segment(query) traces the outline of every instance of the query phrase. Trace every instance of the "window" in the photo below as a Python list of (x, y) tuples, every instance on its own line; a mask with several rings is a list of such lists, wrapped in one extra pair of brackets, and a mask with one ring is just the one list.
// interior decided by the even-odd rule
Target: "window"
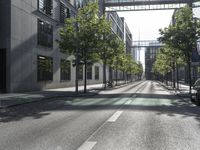
[(95, 66), (95, 80), (99, 80), (99, 66)]
[(71, 62), (66, 60), (63, 60), (62, 58), (61, 62), (60, 67), (61, 65), (61, 74), (59, 75), (61, 75), (60, 79), (63, 81), (67, 80), (71, 80)]
[(38, 21), (38, 45), (49, 47), (53, 47), (53, 26), (43, 21), (39, 20)]
[(63, 23), (64, 23), (66, 18), (70, 18), (70, 9), (69, 9), (66, 7), (65, 6), (63, 3), (60, 3), (60, 22)]
[(39, 11), (41, 11), (47, 15), (51, 16), (52, 14), (52, 8), (53, 8), (52, 4), (52, 0), (38, 0), (38, 7)]
[(79, 80), (83, 80), (83, 66), (79, 66), (78, 71), (78, 78)]
[(37, 61), (38, 61), (37, 74), (38, 81), (49, 81), (53, 80), (53, 59), (50, 57), (42, 56), (38, 56)]
[(92, 80), (92, 65), (88, 65), (87, 68), (87, 79)]

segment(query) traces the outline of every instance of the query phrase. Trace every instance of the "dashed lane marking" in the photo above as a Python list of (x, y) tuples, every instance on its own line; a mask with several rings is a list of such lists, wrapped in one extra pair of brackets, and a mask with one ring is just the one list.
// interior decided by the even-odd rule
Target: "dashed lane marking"
[(128, 100), (125, 104), (125, 105), (129, 105), (132, 101), (133, 100)]
[(123, 112), (124, 111), (118, 111), (114, 113), (107, 121), (108, 122), (115, 122)]
[(90, 150), (94, 147), (97, 142), (93, 141), (87, 141), (83, 143), (77, 150)]

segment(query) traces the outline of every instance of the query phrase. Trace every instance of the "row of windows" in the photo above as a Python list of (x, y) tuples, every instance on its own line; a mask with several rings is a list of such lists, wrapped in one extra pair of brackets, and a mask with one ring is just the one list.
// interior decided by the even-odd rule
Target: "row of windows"
[(52, 16), (53, 3), (52, 0), (38, 0), (38, 9), (44, 13), (49, 16)]
[(40, 20), (38, 20), (38, 45), (44, 46), (47, 47), (53, 47), (53, 26), (50, 24)]
[[(52, 81), (53, 79), (53, 58), (44, 56), (38, 56), (37, 60), (38, 64), (37, 77), (39, 82), (40, 81)], [(71, 80), (71, 62), (67, 60), (61, 59), (60, 66), (60, 80), (63, 81)], [(92, 67), (90, 64), (87, 69), (87, 79), (92, 79)], [(78, 73), (78, 78), (79, 80), (83, 80), (83, 66), (81, 67), (80, 65)], [(95, 80), (99, 80), (99, 66), (95, 66)]]
[[(38, 0), (38, 10), (51, 17), (52, 17), (53, 7), (53, 1), (51, 0)], [(65, 18), (70, 18), (71, 14), (71, 13), (70, 9), (65, 6), (61, 1), (60, 4), (60, 22), (63, 23), (64, 23)]]
[[(41, 20), (38, 20), (38, 45), (39, 45), (51, 48), (53, 47), (53, 26), (50, 24)], [(40, 11), (46, 14), (47, 15), (52, 16), (52, 0), (38, 0), (38, 7), (39, 11)], [(71, 14), (70, 9), (66, 7), (63, 3), (60, 3), (60, 22), (63, 24), (66, 18), (70, 18)]]

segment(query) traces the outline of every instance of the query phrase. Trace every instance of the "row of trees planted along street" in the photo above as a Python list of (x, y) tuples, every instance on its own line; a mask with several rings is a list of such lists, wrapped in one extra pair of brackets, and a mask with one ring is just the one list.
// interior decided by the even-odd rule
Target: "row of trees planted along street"
[[(189, 92), (191, 96), (191, 87), (192, 83), (191, 76), (191, 61), (192, 51), (196, 49), (196, 43), (200, 36), (200, 20), (196, 18), (194, 20), (193, 15), (192, 8), (188, 6), (185, 6), (175, 12), (175, 19), (173, 24), (169, 25), (169, 27), (164, 29), (160, 30), (161, 37), (158, 40), (165, 44), (164, 48), (161, 49), (154, 64), (153, 71), (156, 73), (158, 73), (163, 76), (172, 71), (174, 72), (173, 79), (175, 79), (175, 68), (179, 68), (177, 67), (186, 63), (189, 69), (188, 73), (190, 89)], [(172, 81), (174, 81), (174, 85), (173, 85), (175, 88), (175, 80)]]
[[(125, 55), (125, 46), (123, 42), (117, 35), (112, 32), (111, 27), (111, 23), (107, 20), (105, 16), (99, 16), (99, 9), (97, 3), (90, 3), (84, 7), (79, 9), (75, 18), (67, 18), (64, 25), (59, 32), (60, 38), (58, 41), (59, 46), (62, 51), (63, 52), (69, 55), (74, 55), (78, 61), (76, 68), (80, 65), (85, 65), (84, 86), (84, 92), (86, 92), (87, 80), (87, 67), (90, 63), (91, 66), (94, 62), (103, 62), (103, 81), (106, 88), (106, 65), (110, 66), (112, 69), (117, 70), (123, 71), (130, 74), (134, 74), (141, 75), (143, 71), (140, 65), (133, 61), (130, 55)], [(77, 77), (77, 71), (76, 74)]]
[(163, 82), (165, 78), (166, 82), (169, 80), (166, 78), (170, 72), (172, 72), (173, 84), (174, 89), (175, 87), (175, 69), (185, 64), (185, 60), (184, 55), (181, 54), (181, 51), (176, 50), (178, 49), (173, 49), (171, 48), (167, 45), (163, 46), (165, 47), (159, 49), (159, 52), (156, 57), (156, 60), (153, 65), (153, 71), (155, 74), (159, 74), (161, 75), (163, 79), (162, 78)]

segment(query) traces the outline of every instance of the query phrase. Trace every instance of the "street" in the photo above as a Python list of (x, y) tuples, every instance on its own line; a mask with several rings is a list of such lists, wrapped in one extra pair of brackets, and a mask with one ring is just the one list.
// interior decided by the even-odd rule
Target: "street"
[(26, 104), (11, 108), (6, 112), (1, 112), (0, 117), (0, 150), (200, 150), (200, 109), (189, 101), (182, 99), (177, 96), (172, 94), (163, 87), (158, 82), (150, 81), (139, 81), (120, 88), (99, 91), (99, 95), (78, 97), (54, 98), (50, 100)]

